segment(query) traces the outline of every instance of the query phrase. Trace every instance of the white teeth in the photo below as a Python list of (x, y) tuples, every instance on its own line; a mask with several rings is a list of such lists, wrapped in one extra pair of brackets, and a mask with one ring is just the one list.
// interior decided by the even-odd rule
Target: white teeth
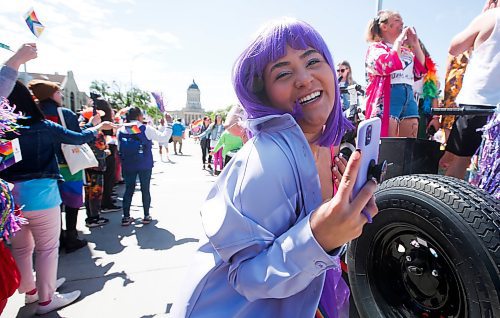
[(310, 94), (300, 99), (299, 98), (299, 103), (302, 104), (306, 103), (320, 96), (320, 92), (318, 91), (315, 92)]

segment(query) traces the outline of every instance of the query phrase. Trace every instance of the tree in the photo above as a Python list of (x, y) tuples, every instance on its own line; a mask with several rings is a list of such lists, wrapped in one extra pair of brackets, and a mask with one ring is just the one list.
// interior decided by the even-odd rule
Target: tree
[(90, 87), (90, 92), (92, 93), (96, 93), (100, 95), (105, 99), (107, 100), (111, 94), (110, 89), (110, 85), (104, 81), (101, 81), (95, 80), (91, 82)]
[(131, 106), (136, 106), (142, 109), (146, 110), (150, 107), (151, 101), (151, 96), (148, 91), (144, 91), (136, 87), (131, 87), (133, 88), (127, 90), (123, 90), (121, 86), (117, 83), (114, 80), (111, 85), (104, 81), (93, 80), (90, 86), (90, 91), (96, 93), (100, 95), (106, 100), (110, 103), (113, 108), (120, 109)]
[(156, 106), (152, 106), (147, 108), (146, 109), (146, 114), (147, 114), (152, 118), (156, 120), (162, 119), (163, 115), (160, 111)]
[(219, 114), (222, 115), (223, 119), (225, 119), (226, 118), (229, 111), (234, 105), (230, 105), (222, 109), (218, 109), (213, 111), (207, 111), (205, 114), (205, 116), (209, 117), (213, 120), (215, 117), (215, 116)]

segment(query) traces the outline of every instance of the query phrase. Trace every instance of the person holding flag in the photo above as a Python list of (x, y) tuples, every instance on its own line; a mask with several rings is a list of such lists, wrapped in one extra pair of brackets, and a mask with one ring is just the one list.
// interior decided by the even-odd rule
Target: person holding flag
[[(37, 57), (37, 48), (35, 43), (24, 43), (4, 64), (0, 70), (0, 96), (4, 97), (8, 96), (14, 87), (16, 80), (18, 76), (18, 70), (21, 65)], [(10, 48), (6, 45), (6, 49), (10, 50)]]
[(117, 132), (118, 150), (122, 166), (122, 173), (125, 183), (125, 191), (123, 197), (123, 211), (122, 226), (128, 226), (135, 220), (130, 215), (130, 208), (136, 184), (137, 177), (139, 177), (141, 188), (144, 213), (143, 224), (149, 224), (152, 220), (149, 211), (151, 201), (150, 186), (153, 165), (152, 140), (163, 142), (168, 142), (172, 134), (172, 118), (168, 113), (164, 116), (168, 126), (162, 133), (150, 126), (143, 124), (144, 116), (140, 108), (135, 106), (127, 108), (126, 119), (126, 123)]

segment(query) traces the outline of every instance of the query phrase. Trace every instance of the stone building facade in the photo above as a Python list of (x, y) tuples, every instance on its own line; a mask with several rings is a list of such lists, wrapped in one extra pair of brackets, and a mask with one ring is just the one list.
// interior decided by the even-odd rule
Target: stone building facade
[(57, 73), (53, 74), (31, 73), (20, 73), (19, 79), (27, 85), (31, 80), (36, 79), (41, 79), (59, 83), (63, 93), (64, 99), (64, 106), (71, 109), (75, 112), (80, 111), (87, 102), (89, 98), (85, 92), (79, 91), (78, 87), (75, 80), (74, 75), (72, 71), (68, 71), (66, 75), (61, 75)]
[(174, 118), (181, 118), (185, 125), (189, 125), (193, 121), (202, 118), (205, 114), (205, 112), (201, 105), (200, 97), (201, 93), (199, 88), (193, 78), (193, 83), (188, 87), (187, 92), (187, 98), (186, 105), (183, 109), (179, 110), (167, 110)]

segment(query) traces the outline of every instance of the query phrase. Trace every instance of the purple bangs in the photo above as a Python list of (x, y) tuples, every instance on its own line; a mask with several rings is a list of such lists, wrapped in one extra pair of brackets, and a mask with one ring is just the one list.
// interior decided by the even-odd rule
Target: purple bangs
[[(285, 112), (277, 109), (266, 103), (263, 78), (264, 69), (268, 64), (277, 60), (285, 55), (287, 45), (297, 50), (301, 50), (312, 47), (322, 54), (332, 70), (336, 84), (337, 78), (332, 57), (324, 40), (315, 29), (305, 22), (290, 18), (286, 18), (267, 25), (237, 59), (233, 68), (233, 85), (237, 96), (247, 113), (249, 118), (257, 118), (269, 115), (284, 114)], [(324, 131), (315, 143), (322, 146), (339, 145), (346, 130), (354, 128), (352, 124), (343, 115), (340, 99), (339, 87), (335, 84), (335, 96), (334, 107), (327, 120)], [(301, 106), (297, 102), (291, 114), (297, 121), (302, 115)]]

